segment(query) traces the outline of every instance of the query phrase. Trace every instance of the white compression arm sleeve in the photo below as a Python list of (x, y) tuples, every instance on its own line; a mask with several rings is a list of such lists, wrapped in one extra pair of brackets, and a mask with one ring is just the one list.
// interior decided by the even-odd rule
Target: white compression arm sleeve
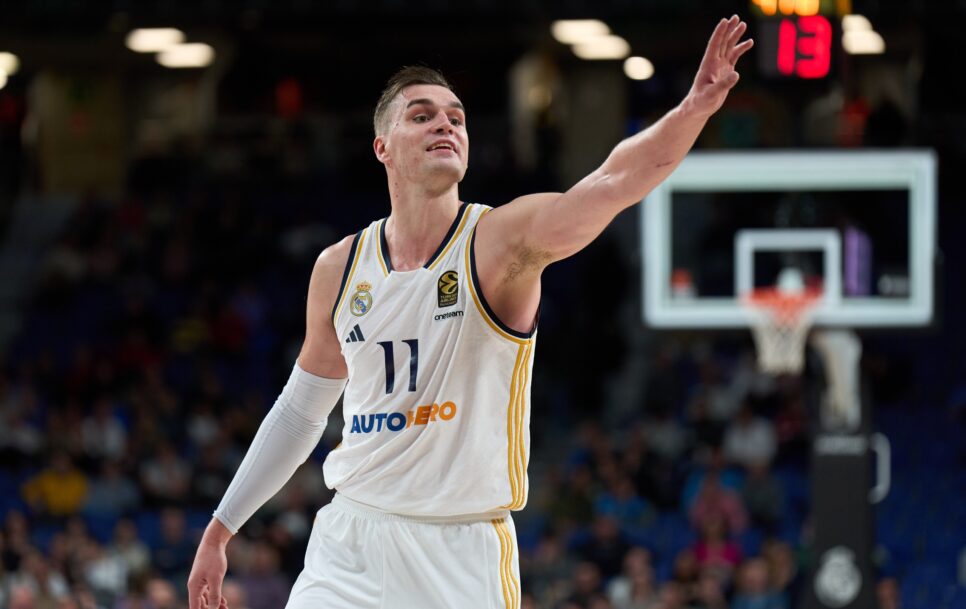
[(348, 379), (330, 379), (316, 376), (305, 371), (296, 363), (289, 379), (275, 403), (263, 421), (247, 453), (219, 505), (213, 515), (234, 534), (265, 502), (278, 492), (317, 445), (326, 427), (327, 418), (344, 390)]

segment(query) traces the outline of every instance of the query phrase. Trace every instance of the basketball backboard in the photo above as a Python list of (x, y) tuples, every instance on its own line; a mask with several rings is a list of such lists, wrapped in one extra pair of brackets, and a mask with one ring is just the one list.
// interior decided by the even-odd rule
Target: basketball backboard
[(824, 295), (815, 312), (814, 324), (833, 327), (908, 327), (928, 324), (932, 320), (936, 242), (936, 161), (932, 151), (909, 150), (894, 152), (840, 151), (725, 153), (691, 153), (671, 176), (645, 199), (642, 216), (644, 318), (650, 326), (669, 328), (724, 328), (749, 326), (748, 311), (741, 305), (742, 295), (752, 289), (775, 284), (780, 270), (797, 267), (811, 287), (821, 286)]

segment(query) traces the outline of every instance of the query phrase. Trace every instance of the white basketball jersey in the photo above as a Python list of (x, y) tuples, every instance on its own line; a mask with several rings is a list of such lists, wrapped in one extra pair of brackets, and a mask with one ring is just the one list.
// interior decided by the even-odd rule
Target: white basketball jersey
[(333, 312), (333, 320), (350, 373), (343, 406), (345, 421), (342, 443), (328, 455), (324, 464), (325, 484), (354, 500), (387, 511), (404, 514), (443, 516), (523, 508), (527, 499), (528, 479), (530, 378), (536, 333), (524, 334), (508, 328), (493, 315), (482, 294), (476, 274), (473, 246), (476, 224), (489, 207), (464, 203), (441, 245), (423, 268), (402, 272), (393, 270), (385, 237), (386, 219), (376, 221), (356, 235)]

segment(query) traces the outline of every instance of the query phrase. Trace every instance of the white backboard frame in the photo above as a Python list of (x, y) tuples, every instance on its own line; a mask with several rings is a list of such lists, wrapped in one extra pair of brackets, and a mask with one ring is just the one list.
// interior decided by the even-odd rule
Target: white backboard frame
[(644, 200), (641, 216), (643, 267), (643, 315), (647, 324), (658, 328), (739, 328), (749, 326), (749, 318), (737, 298), (673, 298), (671, 292), (671, 198), (674, 191), (704, 192), (798, 190), (886, 190), (907, 189), (909, 193), (909, 249), (910, 293), (908, 299), (863, 298), (853, 297), (823, 304), (813, 320), (816, 325), (834, 327), (909, 327), (927, 325), (932, 320), (934, 283), (933, 268), (936, 246), (936, 160), (934, 152), (929, 150), (877, 151), (834, 151), (799, 152), (785, 151), (743, 153), (691, 153), (674, 172)]

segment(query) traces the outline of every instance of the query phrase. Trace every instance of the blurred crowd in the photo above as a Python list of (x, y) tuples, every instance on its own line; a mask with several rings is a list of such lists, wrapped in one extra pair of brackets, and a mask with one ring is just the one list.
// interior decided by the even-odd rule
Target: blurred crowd
[[(15, 609), (172, 609), (186, 607), (185, 584), (197, 541), (290, 368), (301, 339), (305, 288), (315, 254), (338, 233), (298, 212), (305, 206), (268, 203), (253, 192), (212, 195), (192, 190), (188, 194), (131, 196), (119, 204), (85, 200), (43, 264), (22, 332), (0, 368), (0, 606)], [(759, 376), (748, 353), (719, 354), (688, 347), (657, 349), (637, 401), (587, 410), (535, 386), (530, 506), (517, 516), (524, 607), (544, 609), (796, 609), (807, 560), (803, 547), (807, 495), (805, 469), (809, 429), (800, 382)], [(319, 449), (281, 493), (256, 515), (229, 546), (229, 576), (223, 591), (232, 609), (281, 608), (300, 567), (315, 511), (332, 497), (322, 483), (321, 462), (341, 431), (336, 414)], [(894, 580), (881, 583), (882, 608), (898, 606)], [(564, 379), (574, 370), (553, 371), (554, 357), (535, 375)], [(582, 369), (581, 377), (606, 378), (606, 361)], [(562, 323), (557, 303), (548, 303), (544, 324)], [(595, 395), (597, 387), (575, 387), (574, 396)], [(555, 439), (555, 424), (570, 431)]]

